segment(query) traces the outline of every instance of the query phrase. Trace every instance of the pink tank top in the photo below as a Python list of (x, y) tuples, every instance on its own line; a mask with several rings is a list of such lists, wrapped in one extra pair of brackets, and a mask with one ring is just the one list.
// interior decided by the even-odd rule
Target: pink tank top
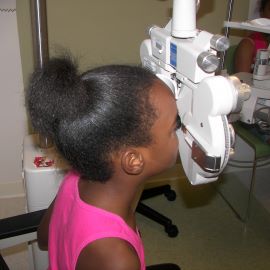
[(130, 228), (120, 216), (99, 208), (87, 204), (80, 199), (78, 188), (79, 175), (74, 172), (70, 172), (66, 176), (59, 190), (55, 201), (49, 229), (49, 269), (54, 270), (68, 270), (75, 269), (78, 257), (83, 248), (95, 240), (110, 237), (115, 237), (120, 238), (128, 242), (137, 252), (141, 265), (141, 270), (145, 270), (144, 250), (141, 238), (138, 231), (136, 232)]
[(268, 47), (268, 42), (265, 38), (263, 34), (259, 32), (253, 32), (249, 37), (252, 41), (254, 43), (254, 47), (253, 58), (255, 59), (257, 51), (260, 49), (267, 49)]

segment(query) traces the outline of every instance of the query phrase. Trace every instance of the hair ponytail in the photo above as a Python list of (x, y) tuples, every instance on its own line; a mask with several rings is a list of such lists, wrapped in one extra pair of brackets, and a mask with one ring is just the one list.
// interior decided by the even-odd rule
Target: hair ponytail
[(29, 113), (33, 126), (36, 131), (54, 138), (57, 131), (57, 128), (60, 122), (71, 117), (77, 116), (81, 108), (86, 104), (87, 98), (85, 87), (78, 73), (76, 62), (69, 57), (64, 58), (53, 58), (46, 63), (44, 67), (35, 71), (32, 75), (27, 93), (27, 105)]

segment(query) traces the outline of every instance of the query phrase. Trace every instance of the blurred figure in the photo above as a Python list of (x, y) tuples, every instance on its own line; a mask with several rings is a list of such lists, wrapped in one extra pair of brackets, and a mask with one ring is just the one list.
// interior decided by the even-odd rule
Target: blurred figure
[[(254, 62), (256, 55), (257, 51), (260, 49), (267, 49), (269, 44), (269, 34), (262, 33), (258, 32), (252, 32), (249, 36), (243, 39), (242, 40), (239, 44), (237, 48), (235, 53), (234, 64), (234, 71), (235, 73), (240, 72), (247, 72), (252, 73), (253, 71)], [(260, 12), (261, 18), (265, 18), (270, 19), (270, 0), (262, 0), (260, 4)]]

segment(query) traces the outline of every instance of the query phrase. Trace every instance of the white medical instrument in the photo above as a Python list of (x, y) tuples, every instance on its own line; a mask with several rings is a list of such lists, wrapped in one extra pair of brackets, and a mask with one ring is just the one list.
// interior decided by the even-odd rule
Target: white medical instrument
[[(257, 52), (253, 69), (253, 74), (249, 73), (242, 72), (235, 74), (240, 80), (250, 85), (251, 93), (250, 98), (244, 102), (242, 108), (238, 117), (240, 121), (241, 121), (247, 124), (253, 124), (259, 121), (263, 122), (268, 125), (270, 124), (270, 47), (267, 49), (261, 49), (257, 51)], [(248, 30), (270, 34), (270, 20), (263, 18), (258, 18), (253, 20), (244, 22), (239, 22), (225, 21), (224, 26), (228, 28), (232, 28)]]
[[(270, 125), (270, 77), (262, 80), (257, 80), (255, 75), (250, 73), (240, 72), (240, 73), (233, 74), (239, 78), (239, 79), (249, 85), (251, 90), (250, 97), (249, 99), (245, 101), (239, 114), (238, 119), (243, 122), (247, 124), (254, 124), (258, 122), (263, 122), (266, 124)], [(262, 77), (266, 77), (265, 75)]]
[(170, 87), (175, 96), (179, 113), (182, 123), (182, 128), (178, 131), (180, 157), (186, 175), (192, 185), (207, 183), (217, 180), (219, 175), (225, 167), (228, 161), (230, 153), (234, 143), (234, 130), (227, 120), (227, 115), (232, 112), (240, 110), (244, 100), (248, 99), (250, 91), (249, 86), (243, 83), (235, 76), (226, 77), (222, 76), (216, 76), (214, 72), (219, 68), (219, 59), (216, 52), (223, 52), (230, 46), (227, 37), (212, 34), (202, 30), (196, 29), (196, 6), (200, 2), (195, 0), (173, 0), (173, 16), (164, 29), (153, 25), (149, 31), (150, 39), (144, 40), (141, 45), (140, 53), (143, 66), (151, 70)]
[(257, 101), (254, 108), (252, 106), (253, 114), (253, 122), (259, 121), (263, 122), (270, 126), (270, 50), (268, 46), (268, 49), (261, 49), (257, 52), (254, 66), (253, 77), (253, 83), (251, 89), (251, 97), (255, 96), (257, 97)]

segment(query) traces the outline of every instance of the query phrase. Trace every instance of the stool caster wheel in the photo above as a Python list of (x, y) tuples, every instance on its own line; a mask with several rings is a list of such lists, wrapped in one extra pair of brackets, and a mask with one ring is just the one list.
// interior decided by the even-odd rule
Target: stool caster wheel
[(177, 226), (176, 226), (172, 224), (168, 225), (165, 226), (165, 231), (168, 235), (170, 237), (175, 237), (177, 236), (179, 231), (178, 230)]
[(170, 189), (171, 190), (166, 191), (164, 194), (167, 199), (167, 200), (172, 201), (174, 201), (176, 198), (176, 192), (175, 191)]

